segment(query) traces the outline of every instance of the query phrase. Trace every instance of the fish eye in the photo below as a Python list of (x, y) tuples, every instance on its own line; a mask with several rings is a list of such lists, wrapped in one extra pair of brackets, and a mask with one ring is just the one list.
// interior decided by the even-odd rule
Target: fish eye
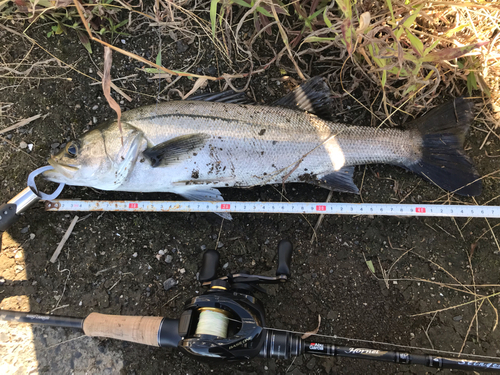
[(66, 151), (67, 153), (70, 157), (76, 157), (77, 155), (78, 150), (78, 146), (76, 143), (72, 142), (73, 143), (69, 143), (66, 147)]

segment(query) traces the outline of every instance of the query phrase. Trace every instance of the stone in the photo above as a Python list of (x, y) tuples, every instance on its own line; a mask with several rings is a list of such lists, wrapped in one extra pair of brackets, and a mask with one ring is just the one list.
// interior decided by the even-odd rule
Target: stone
[(168, 278), (163, 284), (165, 290), (167, 291), (171, 289), (172, 288), (177, 285), (177, 281), (175, 279), (171, 278)]

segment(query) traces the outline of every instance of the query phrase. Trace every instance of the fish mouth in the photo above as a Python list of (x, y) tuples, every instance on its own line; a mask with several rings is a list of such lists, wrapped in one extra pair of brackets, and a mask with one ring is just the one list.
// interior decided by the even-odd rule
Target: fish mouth
[(58, 182), (58, 181), (62, 175), (67, 178), (71, 179), (73, 177), (74, 173), (78, 171), (80, 167), (73, 165), (61, 163), (54, 159), (53, 157), (48, 160), (49, 165), (53, 167), (54, 169), (43, 172), (44, 177), (51, 181)]

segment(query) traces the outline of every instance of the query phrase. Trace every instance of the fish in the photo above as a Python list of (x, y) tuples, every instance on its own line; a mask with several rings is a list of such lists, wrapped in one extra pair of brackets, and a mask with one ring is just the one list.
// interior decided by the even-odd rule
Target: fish
[(50, 181), (77, 186), (89, 186), (97, 189), (133, 192), (166, 192), (178, 194), (189, 200), (207, 201), (224, 201), (219, 189), (227, 187), (248, 188), (267, 184), (308, 183), (336, 191), (356, 194), (360, 192), (353, 180), (355, 165), (382, 163), (401, 167), (419, 175), (442, 189), (464, 196), (475, 196), (481, 194), (481, 179), (472, 162), (463, 149), (463, 143), (473, 117), (472, 103), (464, 98), (455, 98), (407, 124), (404, 129), (346, 125), (332, 120), (333, 99), (327, 84), (322, 78), (313, 77), (271, 105), (254, 104), (244, 95), (230, 91), (214, 94), (204, 94), (189, 100), (164, 102), (127, 111), (121, 116), (121, 125), (115, 120), (108, 121), (70, 142), (57, 154), (50, 157), (48, 161), (53, 168), (42, 175)]

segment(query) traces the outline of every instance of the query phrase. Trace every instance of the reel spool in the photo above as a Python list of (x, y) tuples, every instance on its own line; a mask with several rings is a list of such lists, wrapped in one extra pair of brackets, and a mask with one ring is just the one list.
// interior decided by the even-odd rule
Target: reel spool
[(202, 335), (208, 335), (212, 336), (226, 339), (228, 334), (229, 314), (227, 311), (215, 308), (201, 308), (198, 323), (196, 328), (195, 335), (201, 336)]

